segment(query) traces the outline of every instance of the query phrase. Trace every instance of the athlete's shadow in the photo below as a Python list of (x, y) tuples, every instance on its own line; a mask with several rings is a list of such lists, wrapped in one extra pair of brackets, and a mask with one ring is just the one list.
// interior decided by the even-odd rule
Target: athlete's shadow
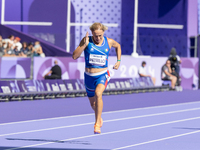
[(35, 142), (39, 142), (37, 141), (42, 142), (46, 142), (59, 143), (74, 144), (89, 145), (90, 145), (92, 144), (87, 141), (83, 141), (73, 140), (70, 141), (60, 140), (44, 139), (34, 139), (20, 138), (6, 138), (6, 140), (15, 141), (23, 141), (27, 142), (25, 141), (31, 142), (29, 141)]
[[(9, 142), (16, 141), (31, 142), (44, 142), (44, 143), (46, 142), (59, 143), (63, 144), (63, 147), (66, 147), (66, 144), (81, 145), (90, 145), (92, 144), (88, 141), (70, 140), (72, 141), (59, 140), (45, 139), (35, 139), (19, 138), (7, 138), (5, 139), (11, 141)], [(55, 148), (33, 148), (29, 147), (31, 148), (23, 148), (23, 150), (55, 150)], [(56, 148), (56, 150), (80, 150), (82, 149), (72, 148), (74, 149), (70, 148), (71, 149), (67, 148)], [(16, 148), (17, 150), (17, 147), (0, 147), (0, 150), (10, 149), (14, 149)], [(84, 150), (83, 148), (82, 150)]]
[(200, 128), (195, 128), (183, 127), (174, 127), (174, 129), (179, 129), (192, 130), (200, 130)]

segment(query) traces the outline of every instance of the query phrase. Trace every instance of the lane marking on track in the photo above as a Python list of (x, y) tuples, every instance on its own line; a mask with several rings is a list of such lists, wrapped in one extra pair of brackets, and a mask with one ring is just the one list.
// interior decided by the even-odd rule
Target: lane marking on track
[(148, 141), (140, 143), (135, 144), (122, 147), (111, 149), (114, 150), (118, 150), (128, 148), (142, 145), (152, 143), (166, 140), (175, 138), (179, 137), (193, 134), (198, 133), (200, 132), (199, 130), (197, 131), (195, 131), (182, 134), (171, 136), (159, 139)]
[[(134, 111), (138, 110), (153, 109), (169, 107), (173, 107), (183, 105), (181, 106), (192, 104), (190, 105), (195, 104), (200, 104), (200, 102), (190, 102), (186, 103), (172, 104), (168, 105), (156, 106), (141, 108), (137, 108), (122, 110), (113, 111), (103, 112), (102, 114), (118, 113), (123, 112)], [(89, 113), (91, 114), (85, 114), (77, 115), (69, 116), (57, 117), (53, 118), (37, 119), (33, 120), (21, 121), (16, 122), (4, 123), (0, 124), (0, 126), (9, 125), (13, 125), (23, 123), (27, 123), (41, 121), (55, 120), (60, 119), (64, 119), (71, 118), (80, 117), (94, 115), (94, 113)]]
[[(104, 123), (109, 122), (119, 121), (131, 119), (135, 119), (147, 117), (157, 116), (171, 114), (185, 112), (191, 111), (200, 110), (200, 107), (198, 108), (187, 109), (174, 111), (159, 113), (152, 114), (137, 116), (129, 117), (114, 119), (109, 120), (105, 120)], [(19, 132), (9, 133), (0, 135), (0, 137), (14, 135), (20, 134), (31, 133), (44, 131), (53, 130), (67, 128), (82, 126), (87, 125), (94, 124), (94, 122), (88, 122), (90, 123), (85, 123), (72, 125), (62, 126), (57, 127), (49, 128), (34, 130), (25, 131)]]
[[(129, 131), (142, 129), (146, 128), (159, 126), (164, 125), (175, 123), (181, 122), (194, 120), (196, 119), (200, 119), (200, 117), (192, 117), (194, 118), (190, 118), (178, 120), (166, 122), (161, 123), (157, 124), (155, 124), (144, 126), (133, 128), (126, 129), (114, 131), (103, 133), (102, 133), (98, 135), (97, 134), (82, 136), (80, 137), (70, 138), (62, 140), (60, 141), (67, 141), (80, 139), (93, 137), (96, 136), (101, 136), (111, 134), (123, 132)], [(38, 146), (50, 144), (54, 143), (56, 142), (47, 142), (38, 144), (30, 145), (19, 147), (8, 149), (5, 150), (13, 150), (27, 148)]]

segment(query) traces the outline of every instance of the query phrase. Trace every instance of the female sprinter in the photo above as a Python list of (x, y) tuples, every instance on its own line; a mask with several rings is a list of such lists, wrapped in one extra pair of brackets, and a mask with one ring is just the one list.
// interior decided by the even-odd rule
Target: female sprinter
[(75, 50), (73, 53), (73, 59), (75, 59), (79, 58), (82, 52), (84, 51), (85, 61), (85, 71), (84, 76), (85, 82), (85, 86), (88, 98), (89, 98), (91, 106), (95, 113), (95, 117), (94, 134), (99, 134), (101, 133), (101, 129), (100, 129), (103, 123), (103, 121), (101, 117), (103, 108), (102, 94), (110, 80), (110, 75), (108, 70), (108, 58), (111, 47), (113, 47), (116, 49), (117, 59), (115, 64), (112, 69), (118, 69), (120, 65), (121, 57), (121, 47), (119, 43), (112, 39), (104, 36), (104, 32), (108, 29), (107, 27), (100, 23), (95, 23), (89, 27), (92, 33), (92, 36), (89, 36), (89, 34), (87, 31), (86, 35), (81, 41), (79, 45)]

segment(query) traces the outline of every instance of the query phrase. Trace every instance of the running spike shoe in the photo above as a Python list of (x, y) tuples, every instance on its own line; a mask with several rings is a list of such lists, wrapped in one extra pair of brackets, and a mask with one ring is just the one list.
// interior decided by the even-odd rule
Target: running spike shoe
[(96, 124), (94, 126), (94, 134), (100, 134), (101, 132), (100, 125)]

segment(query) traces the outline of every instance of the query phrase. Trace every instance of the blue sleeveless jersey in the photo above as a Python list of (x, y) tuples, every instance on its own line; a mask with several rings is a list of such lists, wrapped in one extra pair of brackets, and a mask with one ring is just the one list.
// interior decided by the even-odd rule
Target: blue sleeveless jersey
[(92, 36), (89, 36), (89, 43), (85, 50), (84, 49), (85, 61), (85, 67), (88, 68), (104, 68), (108, 67), (108, 57), (110, 50), (107, 39), (106, 37), (102, 37), (104, 38), (102, 45), (100, 46), (95, 45), (95, 44), (92, 39)]

